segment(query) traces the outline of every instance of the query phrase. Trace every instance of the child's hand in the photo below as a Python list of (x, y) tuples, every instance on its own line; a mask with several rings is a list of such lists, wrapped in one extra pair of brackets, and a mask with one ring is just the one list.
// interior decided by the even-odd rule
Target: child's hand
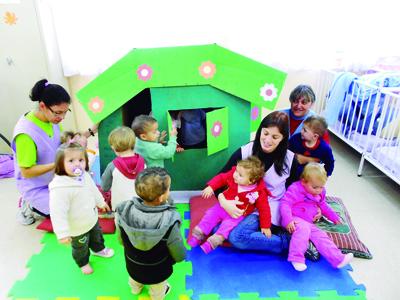
[(103, 212), (107, 212), (111, 211), (111, 210), (107, 203), (106, 202), (103, 206), (99, 207), (98, 208)]
[(261, 228), (261, 232), (267, 237), (270, 238), (272, 235), (271, 229), (269, 228)]
[(295, 223), (295, 221), (293, 221), (289, 223), (286, 227), (286, 228), (289, 233), (293, 233), (294, 232), (296, 228)]
[(205, 198), (210, 198), (214, 193), (213, 189), (209, 186), (207, 186), (202, 192), (202, 197)]
[(64, 237), (66, 238), (59, 239), (59, 243), (64, 244), (70, 244), (72, 240), (72, 238), (70, 237)]
[(170, 132), (170, 136), (177, 136), (177, 130), (174, 126)]
[(163, 130), (160, 135), (159, 139), (159, 143), (163, 144), (167, 143), (165, 141), (166, 135), (167, 137), (167, 132), (164, 130)]
[(315, 222), (320, 221), (318, 220), (322, 217), (322, 213), (320, 208), (318, 206), (317, 211), (318, 211), (317, 213), (313, 218), (313, 222)]
[(183, 146), (182, 148), (179, 144), (177, 144), (176, 151), (178, 153), (185, 151), (184, 150)]

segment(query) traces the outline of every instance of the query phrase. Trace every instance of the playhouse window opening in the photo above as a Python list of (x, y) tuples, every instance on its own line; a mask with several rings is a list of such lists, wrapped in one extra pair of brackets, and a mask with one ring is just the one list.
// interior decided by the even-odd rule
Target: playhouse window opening
[(173, 125), (177, 128), (178, 133), (177, 137), (177, 141), (180, 146), (186, 150), (189, 149), (196, 149), (207, 148), (207, 131), (206, 120), (207, 112), (213, 111), (218, 108), (211, 108), (206, 108), (187, 109), (181, 110), (169, 110)]
[(143, 114), (148, 115), (150, 114), (152, 109), (152, 105), (150, 89), (146, 88), (139, 93), (133, 97), (123, 105), (122, 110), (123, 125), (130, 127), (135, 117)]

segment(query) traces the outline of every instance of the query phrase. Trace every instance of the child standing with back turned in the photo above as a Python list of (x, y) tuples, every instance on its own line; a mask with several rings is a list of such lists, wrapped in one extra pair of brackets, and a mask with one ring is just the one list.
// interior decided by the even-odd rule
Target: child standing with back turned
[(93, 270), (89, 263), (90, 250), (92, 250), (92, 254), (96, 256), (107, 257), (112, 257), (114, 253), (113, 249), (105, 248), (102, 232), (98, 220), (98, 208), (109, 211), (109, 208), (88, 172), (88, 159), (84, 148), (80, 145), (76, 143), (67, 143), (60, 146), (56, 153), (55, 166), (55, 176), (49, 185), (50, 207), (50, 214), (54, 231), (60, 243), (67, 244), (71, 243), (73, 258), (84, 274), (91, 274)]
[(152, 300), (163, 300), (165, 296), (171, 289), (167, 281), (173, 271), (173, 264), (183, 260), (186, 254), (186, 250), (180, 233), (181, 217), (174, 207), (167, 203), (170, 189), (171, 179), (165, 169), (157, 167), (144, 169), (138, 176), (135, 183), (136, 192), (140, 198), (135, 198), (121, 203), (116, 209), (118, 226), (124, 247), (126, 267), (130, 277), (129, 282), (133, 294), (140, 294), (145, 284), (150, 285), (149, 292)]
[(324, 186), (327, 180), (327, 175), (323, 166), (317, 163), (308, 163), (305, 167), (300, 180), (290, 185), (283, 198), (280, 204), (281, 220), (282, 224), (292, 235), (290, 242), (288, 259), (297, 271), (303, 271), (307, 268), (304, 255), (306, 251), (310, 239), (322, 256), (324, 256), (331, 265), (336, 268), (341, 268), (347, 265), (353, 258), (353, 253), (343, 254), (329, 237), (326, 232), (318, 228), (313, 222), (314, 217), (320, 210), (323, 216), (336, 224), (341, 224), (340, 218), (325, 201), (326, 192)]
[(138, 154), (134, 152), (135, 139), (135, 135), (131, 128), (124, 126), (114, 129), (109, 135), (108, 140), (109, 144), (117, 156), (113, 161), (108, 164), (101, 178), (101, 186), (104, 192), (112, 189), (111, 201), (112, 209), (115, 210), (119, 203), (137, 196), (134, 190), (135, 180), (139, 172), (143, 170), (145, 166), (144, 158)]
[(138, 139), (135, 146), (135, 152), (141, 155), (145, 160), (147, 167), (164, 167), (164, 160), (172, 158), (176, 150), (177, 144), (177, 131), (175, 127), (171, 130), (170, 135), (170, 139), (165, 147), (159, 140), (160, 134), (158, 127), (158, 123), (156, 119), (150, 116), (146, 115), (138, 115), (134, 120), (132, 124), (132, 128), (135, 134)]

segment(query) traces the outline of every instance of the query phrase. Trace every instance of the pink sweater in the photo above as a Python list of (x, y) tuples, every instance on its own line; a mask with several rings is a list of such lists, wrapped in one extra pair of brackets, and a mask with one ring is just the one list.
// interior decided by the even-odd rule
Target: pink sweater
[(326, 194), (325, 188), (320, 195), (314, 196), (308, 193), (305, 189), (300, 180), (290, 185), (281, 201), (280, 205), (281, 221), (282, 226), (286, 227), (292, 220), (293, 222), (293, 217), (298, 217), (303, 219), (313, 224), (313, 218), (318, 212), (318, 206), (321, 210), (322, 215), (329, 219), (330, 221), (335, 222), (341, 219), (339, 217), (326, 202), (325, 198)]

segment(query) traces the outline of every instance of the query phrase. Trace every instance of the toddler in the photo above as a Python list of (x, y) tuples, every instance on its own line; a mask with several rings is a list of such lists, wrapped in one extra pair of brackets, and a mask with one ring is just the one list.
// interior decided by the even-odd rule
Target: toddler
[(333, 242), (326, 233), (313, 224), (313, 218), (320, 210), (322, 215), (334, 223), (341, 224), (340, 218), (329, 206), (325, 200), (326, 192), (324, 186), (327, 180), (327, 175), (323, 166), (317, 163), (308, 163), (305, 167), (300, 180), (290, 185), (283, 198), (280, 205), (280, 209), (282, 224), (292, 235), (290, 242), (288, 259), (297, 271), (304, 271), (307, 267), (305, 263), (304, 252), (305, 254), (310, 239), (322, 256), (324, 256), (331, 265), (336, 268), (341, 268), (348, 264), (353, 258), (353, 253), (344, 255)]
[(134, 295), (140, 294), (145, 284), (150, 285), (149, 292), (152, 300), (163, 299), (170, 290), (170, 286), (167, 281), (173, 271), (173, 264), (184, 260), (186, 252), (180, 231), (181, 220), (180, 215), (173, 206), (167, 203), (170, 189), (171, 179), (165, 169), (157, 167), (150, 167), (139, 173), (136, 179), (135, 186), (138, 197), (123, 202), (116, 208), (117, 222), (124, 248), (126, 267), (130, 277), (129, 282)]
[(60, 146), (56, 153), (55, 166), (55, 176), (49, 185), (50, 209), (50, 214), (54, 231), (60, 243), (67, 244), (71, 243), (73, 258), (84, 274), (91, 274), (93, 270), (89, 263), (90, 249), (93, 255), (104, 257), (111, 257), (115, 254), (113, 250), (105, 247), (102, 232), (98, 222), (98, 213), (97, 208), (108, 211), (110, 210), (88, 172), (88, 159), (84, 148), (79, 143), (67, 143)]
[(136, 196), (137, 196), (134, 190), (135, 180), (139, 172), (143, 170), (145, 166), (145, 163), (143, 157), (135, 153), (133, 149), (135, 144), (135, 135), (131, 128), (123, 126), (115, 129), (109, 134), (108, 141), (110, 146), (117, 156), (113, 161), (108, 164), (101, 178), (101, 187), (103, 191), (108, 191), (112, 188), (111, 205), (114, 211), (118, 204), (125, 200), (131, 199)]
[[(260, 225), (262, 233), (271, 238), (271, 216), (268, 198), (269, 192), (266, 187), (263, 178), (265, 172), (263, 163), (255, 156), (251, 156), (246, 159), (239, 161), (236, 167), (234, 167), (228, 172), (219, 174), (213, 178), (208, 182), (208, 186), (204, 189), (202, 194), (204, 198), (209, 198), (217, 188), (228, 187), (219, 197), (224, 197), (229, 200), (238, 200), (243, 203), (237, 207), (245, 211), (239, 218), (233, 218), (217, 203), (208, 210), (198, 225), (194, 227), (191, 238), (188, 240), (188, 244), (193, 247), (199, 245), (205, 253), (209, 253), (217, 247), (222, 244), (234, 227), (242, 221), (245, 216), (251, 213), (257, 208), (260, 215)], [(204, 238), (209, 235), (215, 226), (221, 223), (216, 232), (212, 235), (203, 243)]]
[(147, 167), (164, 167), (164, 160), (172, 158), (176, 150), (177, 144), (176, 140), (177, 138), (177, 131), (174, 126), (170, 133), (170, 138), (166, 146), (160, 143), (160, 133), (158, 129), (158, 124), (157, 120), (150, 116), (146, 115), (139, 115), (134, 120), (132, 124), (132, 128), (135, 134), (138, 139), (135, 146), (135, 152), (142, 156), (145, 160)]
[(60, 138), (61, 144), (74, 142), (79, 144), (84, 148), (87, 153), (88, 157), (88, 162), (89, 170), (90, 170), (95, 160), (97, 153), (96, 151), (92, 149), (88, 149), (87, 146), (88, 145), (87, 138), (85, 135), (80, 132), (67, 131), (63, 131)]
[(330, 145), (322, 139), (322, 138), (327, 130), (327, 124), (324, 118), (316, 115), (312, 115), (305, 120), (301, 132), (292, 136), (289, 141), (289, 149), (295, 153), (299, 163), (298, 176), (302, 173), (305, 165), (309, 162), (318, 162), (325, 165), (324, 166), (328, 176), (331, 176), (334, 168), (334, 157)]

